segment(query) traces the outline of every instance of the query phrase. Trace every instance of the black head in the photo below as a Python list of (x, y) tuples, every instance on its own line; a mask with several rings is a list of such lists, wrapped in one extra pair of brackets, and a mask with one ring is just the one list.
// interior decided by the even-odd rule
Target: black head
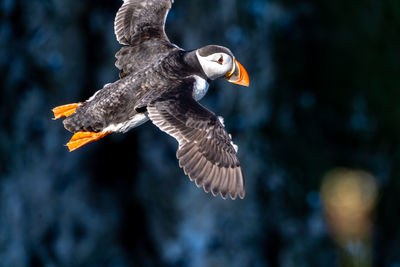
[(220, 53), (224, 53), (232, 57), (232, 58), (234, 57), (233, 54), (228, 48), (216, 45), (210, 45), (197, 49), (198, 52), (201, 57), (207, 57), (214, 54)]

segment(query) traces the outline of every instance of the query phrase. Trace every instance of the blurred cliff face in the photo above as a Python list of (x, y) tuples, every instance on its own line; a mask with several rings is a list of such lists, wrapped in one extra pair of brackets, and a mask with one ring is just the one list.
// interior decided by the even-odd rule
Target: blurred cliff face
[[(173, 42), (189, 50), (208, 44), (228, 46), (249, 72), (252, 87), (243, 89), (223, 82), (215, 82), (202, 103), (224, 117), (227, 128), (238, 145), (247, 185), (247, 195), (244, 201), (224, 201), (207, 195), (184, 176), (175, 159), (176, 142), (149, 124), (123, 135), (114, 135), (74, 153), (68, 153), (64, 145), (71, 137), (59, 123), (51, 120), (51, 107), (86, 99), (105, 84), (118, 78), (114, 55), (120, 47), (114, 37), (113, 20), (121, 1), (3, 0), (0, 5), (0, 262), (6, 266), (44, 265), (195, 266), (318, 266), (322, 262), (334, 267), (339, 260), (325, 224), (319, 192), (321, 179), (328, 170), (340, 166), (366, 170), (375, 176), (382, 196), (377, 204), (372, 249), (373, 260), (379, 267), (400, 264), (399, 227), (400, 218), (394, 205), (399, 202), (399, 150), (400, 116), (398, 111), (399, 81), (400, 10), (397, 2), (332, 1), (326, 4), (319, 1), (205, 0), (177, 0), (167, 20), (167, 33)], [(348, 200), (351, 205), (364, 202), (356, 197)]]

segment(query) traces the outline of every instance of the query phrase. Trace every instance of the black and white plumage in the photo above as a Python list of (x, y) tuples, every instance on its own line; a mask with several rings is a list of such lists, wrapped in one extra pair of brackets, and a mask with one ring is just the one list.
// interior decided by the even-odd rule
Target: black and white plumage
[(117, 60), (116, 65), (120, 70), (120, 80), (106, 85), (85, 102), (61, 106), (54, 109), (55, 118), (67, 117), (64, 121), (65, 128), (75, 134), (68, 144), (71, 151), (113, 132), (125, 132), (145, 122), (150, 119), (158, 128), (172, 136), (178, 141), (179, 147), (176, 155), (183, 170), (198, 187), (202, 186), (206, 192), (210, 192), (214, 195), (220, 194), (224, 199), (229, 195), (233, 200), (238, 196), (244, 199), (245, 189), (243, 175), (237, 155), (237, 147), (232, 143), (231, 136), (227, 133), (221, 120), (213, 113), (198, 103), (208, 90), (208, 82), (220, 78), (245, 86), (249, 86), (249, 79), (246, 71), (234, 57), (229, 49), (213, 45), (190, 51), (185, 51), (170, 42), (164, 31), (166, 17), (174, 1), (168, 0), (125, 0), (115, 19), (115, 32), (118, 41), (124, 45), (116, 55)]

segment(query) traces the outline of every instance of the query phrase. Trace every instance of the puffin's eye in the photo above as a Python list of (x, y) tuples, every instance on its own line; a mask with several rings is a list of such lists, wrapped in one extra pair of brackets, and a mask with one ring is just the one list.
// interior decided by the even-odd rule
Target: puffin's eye
[(222, 65), (224, 61), (223, 58), (223, 56), (221, 56), (217, 62)]

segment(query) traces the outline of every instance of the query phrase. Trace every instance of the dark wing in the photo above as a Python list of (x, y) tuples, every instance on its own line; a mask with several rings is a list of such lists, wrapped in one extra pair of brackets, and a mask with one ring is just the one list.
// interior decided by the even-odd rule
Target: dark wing
[(128, 45), (134, 45), (153, 38), (163, 39), (168, 40), (164, 30), (166, 17), (172, 5), (171, 0), (125, 0), (118, 12), (115, 19), (114, 28), (117, 39), (121, 44)]
[(120, 69), (120, 77), (123, 78), (130, 74), (134, 73), (145, 68), (173, 50), (179, 49), (175, 45), (171, 44), (164, 30), (166, 17), (172, 5), (171, 0), (125, 0), (123, 5), (119, 10), (116, 16), (114, 26), (117, 39), (121, 44), (128, 45), (121, 48), (116, 55), (117, 61), (115, 65)]
[(197, 186), (202, 186), (206, 192), (212, 192), (214, 196), (220, 193), (224, 199), (229, 194), (232, 199), (237, 197), (244, 198), (245, 194), (245, 188), (243, 176), (240, 164), (237, 158), (237, 153), (232, 143), (231, 136), (225, 131), (224, 127), (216, 116), (193, 99), (191, 90), (186, 90), (182, 92), (170, 92), (165, 94), (147, 106), (149, 117), (153, 123), (163, 131), (174, 137), (179, 142), (179, 147), (176, 155), (179, 160), (179, 165), (190, 178), (195, 181)]

